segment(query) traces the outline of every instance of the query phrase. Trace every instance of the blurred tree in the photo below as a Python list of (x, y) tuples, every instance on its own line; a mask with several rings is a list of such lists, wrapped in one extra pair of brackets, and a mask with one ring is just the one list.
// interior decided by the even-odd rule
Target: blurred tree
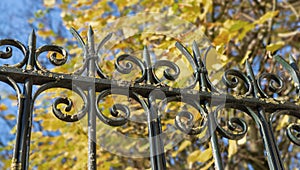
[[(131, 0), (102, 1), (82, 0), (63, 0), (59, 3), (54, 0), (44, 0), (46, 11), (37, 11), (35, 19), (40, 22), (38, 33), (43, 38), (52, 40), (54, 44), (63, 45), (70, 50), (71, 60), (65, 65), (52, 70), (59, 72), (71, 72), (82, 65), (82, 57), (81, 50), (76, 43), (70, 41), (70, 34), (62, 33), (60, 28), (45, 24), (44, 19), (46, 14), (53, 10), (59, 9), (62, 20), (65, 27), (80, 30), (82, 36), (87, 35), (88, 25), (92, 25), (96, 32), (96, 42), (100, 42), (111, 30), (121, 34), (112, 43), (107, 45), (107, 51), (102, 51), (103, 57), (99, 64), (106, 74), (117, 80), (119, 75), (113, 72), (114, 68), (115, 56), (125, 53), (130, 53), (139, 56), (144, 46), (148, 46), (157, 58), (171, 60), (181, 67), (185, 67), (187, 61), (182, 61), (181, 56), (174, 46), (174, 41), (180, 41), (189, 45), (195, 40), (200, 43), (202, 39), (211, 40), (211, 44), (215, 47), (217, 55), (209, 55), (206, 62), (211, 76), (216, 80), (221, 80), (219, 76), (223, 73), (224, 69), (233, 68), (245, 69), (244, 64), (247, 58), (253, 66), (256, 75), (260, 75), (264, 72), (274, 73), (282, 76), (285, 82), (291, 81), (289, 75), (277, 64), (270, 58), (277, 53), (287, 58), (292, 53), (298, 62), (300, 30), (299, 20), (300, 2), (285, 0), (281, 1), (271, 0), (266, 1), (252, 0), (247, 1), (237, 0), (230, 1), (214, 0), (199, 0), (177, 1), (167, 0), (160, 1), (146, 0), (141, 1)], [(51, 108), (47, 107), (48, 103), (38, 102), (36, 106), (34, 120), (39, 130), (35, 130), (32, 135), (31, 156), (30, 167), (41, 169), (82, 169), (86, 167), (87, 160), (86, 139), (87, 132), (85, 120), (75, 123), (65, 123), (55, 119), (51, 114)], [(147, 127), (144, 122), (130, 122), (123, 127), (111, 129), (98, 122), (97, 130), (99, 143), (97, 164), (100, 169), (139, 169), (150, 168), (150, 163), (147, 157), (131, 158), (120, 156), (126, 154), (124, 150), (145, 151), (150, 148), (146, 143), (134, 141), (117, 141), (118, 132), (132, 137), (147, 138)], [(222, 113), (224, 118), (235, 116), (243, 117), (249, 125), (248, 133), (243, 139), (236, 141), (220, 138), (219, 142), (226, 169), (267, 169), (268, 165), (264, 156), (262, 140), (255, 123), (248, 117), (235, 110), (224, 110)], [(179, 134), (176, 130), (169, 135), (173, 138), (180, 136), (180, 142), (175, 145), (166, 145), (166, 156), (168, 169), (212, 169), (214, 163), (209, 142), (204, 142), (199, 141), (200, 136), (190, 136)], [(274, 122), (274, 130), (286, 169), (295, 169), (300, 166), (299, 159), (299, 148), (290, 143), (284, 135), (285, 125), (292, 119), (285, 117), (280, 117), (280, 121)], [(103, 113), (109, 113), (109, 108), (115, 102), (126, 101), (132, 111), (134, 109), (133, 117), (142, 117), (143, 113), (137, 104), (126, 99), (110, 96), (105, 99), (103, 103), (99, 104), (99, 108), (104, 108)], [(164, 130), (173, 124), (176, 113), (181, 109), (194, 110), (188, 106), (169, 103), (162, 121)], [(267, 92), (270, 97), (285, 101), (300, 102), (295, 97), (295, 89), (289, 83), (281, 92), (275, 93)], [(179, 83), (166, 82), (166, 84), (176, 87), (181, 87), (188, 82), (189, 67), (186, 72), (182, 71)], [(55, 94), (42, 96), (44, 97), (38, 101), (51, 100), (52, 95), (69, 94), (73, 96), (80, 109), (81, 101), (69, 92), (60, 92), (49, 91)], [(170, 20), (173, 16), (179, 19), (170, 22), (156, 23), (156, 14), (161, 22), (160, 15)], [(153, 32), (140, 31), (141, 27), (147, 27), (146, 23), (152, 25)], [(227, 92), (238, 95), (243, 91), (242, 86)], [(183, 23), (188, 23), (194, 25), (190, 27), (178, 27)], [(133, 74), (129, 74), (126, 79), (137, 78)], [(10, 162), (8, 160), (3, 162), (7, 168)], [(264, 84), (265, 90), (268, 84)], [(51, 18), (56, 21), (60, 19)], [(202, 31), (206, 37), (201, 35)]]

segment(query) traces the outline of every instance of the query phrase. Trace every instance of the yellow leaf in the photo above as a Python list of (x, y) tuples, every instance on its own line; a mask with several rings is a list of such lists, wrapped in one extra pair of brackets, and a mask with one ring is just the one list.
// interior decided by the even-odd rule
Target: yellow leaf
[(185, 149), (187, 149), (185, 148), (191, 145), (191, 142), (187, 140), (186, 140), (182, 142), (177, 151), (176, 151), (172, 153), (172, 157), (178, 156), (177, 155), (177, 154), (184, 150)]
[(201, 152), (200, 150), (195, 150), (197, 151), (192, 151), (194, 152), (190, 153), (187, 159), (187, 161), (190, 165), (191, 162), (191, 164), (197, 161), (198, 156), (202, 153)]
[(211, 160), (210, 162), (205, 165), (205, 166), (200, 169), (202, 170), (206, 170), (210, 168), (214, 162), (214, 160)]
[(8, 109), (8, 107), (4, 104), (0, 104), (0, 111), (3, 111)]
[(215, 38), (213, 42), (215, 46), (216, 45), (217, 46), (223, 44), (227, 44), (229, 41), (231, 37), (230, 35), (231, 35), (229, 31), (226, 29), (220, 29), (220, 31), (219, 35)]
[(239, 20), (235, 20), (237, 21), (233, 21), (235, 22), (230, 26), (229, 31), (231, 32), (235, 31), (239, 31), (240, 29), (244, 28), (251, 23), (248, 22)]
[(210, 146), (208, 149), (207, 147), (207, 149), (203, 151), (199, 150), (194, 151), (188, 156), (187, 160), (188, 164), (193, 164), (195, 162), (199, 162), (203, 163), (209, 160), (212, 156), (212, 150)]
[(5, 116), (5, 119), (8, 120), (12, 120), (16, 119), (15, 115), (11, 114), (9, 114)]
[(276, 16), (277, 14), (278, 16), (279, 11), (277, 10), (275, 11), (270, 11), (265, 14), (259, 18), (259, 19), (254, 22), (256, 24), (262, 24), (267, 21), (267, 20)]
[(51, 37), (49, 36), (53, 36), (56, 34), (51, 30), (40, 30), (36, 32), (38, 33), (37, 34), (44, 38)]
[(218, 45), (215, 47), (218, 54), (224, 54), (225, 50), (225, 45), (223, 44), (219, 44), (221, 45)]
[(247, 59), (248, 59), (250, 54), (251, 54), (251, 52), (249, 49), (244, 56), (240, 61), (240, 64), (244, 64)]
[(44, 4), (45, 6), (50, 8), (54, 6), (56, 2), (56, 0), (44, 0)]
[(247, 136), (245, 135), (242, 139), (238, 140), (237, 143), (239, 145), (244, 145), (247, 141)]
[(283, 41), (279, 41), (279, 42), (272, 44), (267, 45), (266, 49), (269, 51), (273, 52), (283, 47), (285, 43)]
[(276, 129), (276, 131), (278, 131), (282, 129), (287, 126), (287, 125), (289, 121), (289, 116), (288, 115), (284, 115), (280, 120), (280, 121), (277, 126)]
[(178, 150), (178, 152), (180, 152), (184, 150), (185, 149), (187, 149), (185, 148), (191, 145), (191, 142), (187, 140), (186, 140), (182, 142)]
[(235, 140), (229, 140), (228, 156), (230, 159), (237, 151), (237, 144)]
[(202, 21), (204, 19), (207, 13), (212, 11), (212, 0), (201, 0), (199, 1), (200, 3), (200, 10), (201, 8), (203, 12), (201, 13), (200, 13), (199, 17)]
[(203, 131), (202, 133), (201, 131), (201, 133), (197, 135), (197, 138), (201, 139), (204, 138), (207, 133), (207, 126)]

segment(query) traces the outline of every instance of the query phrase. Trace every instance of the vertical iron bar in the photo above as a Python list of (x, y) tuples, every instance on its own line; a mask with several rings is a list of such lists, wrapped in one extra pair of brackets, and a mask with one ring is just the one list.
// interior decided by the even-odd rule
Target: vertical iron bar
[(280, 156), (279, 150), (276, 143), (272, 130), (268, 124), (266, 120), (264, 111), (260, 106), (258, 109), (259, 124), (260, 130), (261, 135), (262, 135), (265, 147), (265, 151), (266, 151), (269, 168), (272, 169), (280, 170), (284, 169), (284, 167), (281, 159)]
[[(89, 104), (88, 117), (88, 169), (91, 170), (95, 170), (97, 169), (96, 156), (96, 116), (95, 112), (96, 108), (95, 103), (95, 86), (94, 82), (90, 82), (88, 90), (88, 100)], [(95, 77), (95, 58), (94, 37), (94, 33), (91, 26), (89, 27), (88, 36), (88, 53), (86, 57), (88, 61), (88, 76), (91, 77)]]
[(210, 114), (208, 115), (209, 119), (209, 134), (211, 135), (211, 139), (210, 139), (212, 147), (212, 151), (214, 159), (215, 169), (219, 170), (223, 170), (222, 158), (221, 157), (218, 143), (218, 139), (216, 133), (216, 127), (214, 118), (214, 114)]
[[(280, 156), (279, 150), (274, 137), (271, 127), (270, 127), (266, 118), (264, 110), (261, 106), (257, 108), (258, 114), (257, 113), (258, 119), (259, 120), (255, 120), (259, 127), (261, 135), (262, 135), (266, 153), (267, 155), (268, 164), (270, 169), (284, 169), (284, 167), (281, 159)], [(254, 86), (253, 87), (253, 95), (255, 98), (259, 98), (258, 88), (255, 79), (254, 74), (249, 62), (246, 59), (246, 68), (248, 76)]]
[[(20, 108), (18, 109), (22, 109), (19, 113), (17, 122), (16, 143), (13, 159), (12, 165), (12, 169), (20, 169), (27, 170), (29, 165), (30, 140), (31, 135), (32, 113), (32, 105), (33, 107), (32, 98), (32, 89), (33, 83), (31, 78), (27, 78), (24, 83), (23, 92), (21, 98)], [(29, 56), (25, 70), (26, 69), (27, 71), (31, 71), (34, 69), (35, 59), (36, 42), (36, 38), (34, 30), (33, 30), (29, 37), (28, 44), (28, 51), (26, 55), (28, 55)]]
[(155, 97), (150, 94), (149, 98), (148, 99), (150, 110), (149, 108), (150, 113), (148, 113), (148, 127), (150, 146), (150, 157), (152, 168), (154, 170), (162, 170), (166, 169), (166, 164), (165, 155), (164, 151), (163, 142), (161, 138), (161, 122), (157, 112), (157, 108), (155, 102)]
[(21, 145), (22, 127), (22, 118), (24, 114), (23, 115), (24, 109), (24, 99), (26, 99), (22, 96), (17, 96), (21, 98), (17, 100), (19, 101), (18, 106), (19, 104), (18, 113), (16, 129), (16, 137), (12, 160), (11, 169), (14, 170), (20, 169), (22, 165), (21, 162), (21, 156), (20, 156), (22, 152)]
[[(219, 148), (218, 143), (218, 139), (216, 133), (216, 123), (213, 116), (215, 115), (213, 114), (208, 114), (208, 122), (209, 120), (208, 127), (209, 133), (211, 138), (210, 139), (212, 147), (212, 151), (214, 159), (215, 169), (219, 170), (223, 170), (222, 158), (221, 157)], [(207, 71), (205, 66), (201, 60), (201, 57), (200, 52), (198, 46), (194, 40), (193, 45), (194, 58), (198, 68), (197, 73), (199, 77), (199, 91), (203, 92), (207, 92), (208, 91), (207, 78), (206, 80)], [(204, 101), (204, 110), (208, 113), (209, 113), (208, 108), (210, 107), (208, 101)], [(208, 48), (205, 55), (207, 55), (207, 54), (210, 49), (211, 48)]]
[[(152, 168), (154, 170), (162, 170), (166, 169), (166, 163), (164, 149), (163, 142), (161, 138), (162, 129), (161, 128), (161, 120), (159, 116), (158, 115), (158, 109), (156, 105), (156, 99), (155, 95), (156, 91), (152, 91), (148, 96), (149, 110), (150, 113), (147, 113), (148, 128), (150, 147), (150, 157)], [(143, 56), (146, 67), (146, 83), (151, 84), (155, 84), (153, 76), (152, 67), (150, 56), (147, 47), (144, 47)]]

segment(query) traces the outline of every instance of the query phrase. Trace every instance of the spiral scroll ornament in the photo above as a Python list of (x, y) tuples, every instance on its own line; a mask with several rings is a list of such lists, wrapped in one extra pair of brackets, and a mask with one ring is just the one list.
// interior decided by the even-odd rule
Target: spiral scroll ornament
[[(240, 109), (246, 111), (245, 108), (241, 107), (237, 107), (236, 105), (230, 104), (225, 106), (223, 105), (218, 106), (214, 111), (214, 119), (217, 129), (217, 130), (222, 136), (232, 140), (237, 140), (241, 139), (246, 135), (248, 127), (246, 123), (243, 119), (238, 117), (233, 117), (231, 118), (227, 121), (227, 125), (228, 129), (227, 130), (223, 128), (221, 124), (219, 123), (218, 119), (219, 115), (218, 117), (220, 111), (225, 108), (235, 108)], [(247, 111), (246, 113), (248, 114)]]
[[(45, 72), (50, 72), (50, 70), (48, 70), (40, 63), (38, 59), (40, 55), (41, 54), (45, 52), (50, 52), (49, 61), (55, 66), (60, 66), (64, 65), (67, 61), (68, 57), (67, 51), (61, 47), (60, 46), (52, 45), (44, 45), (36, 50), (36, 54), (35, 58), (36, 64), (38, 70), (41, 70)], [(58, 58), (58, 56), (59, 55), (62, 57)]]
[[(25, 45), (20, 42), (16, 40), (10, 39), (3, 39), (5, 40), (0, 40), (0, 46), (7, 46), (5, 51), (0, 51), (0, 58), (4, 59), (8, 59), (13, 56), (13, 51), (12, 46), (13, 47), (15, 47), (21, 51), (24, 57), (20, 62), (10, 66), (11, 67), (16, 67), (20, 68), (24, 66), (28, 59), (28, 55), (27, 54), (28, 50)], [(10, 47), (11, 45), (12, 47)]]
[[(162, 109), (164, 104), (165, 105), (171, 102), (182, 102), (191, 106), (197, 110), (199, 110), (198, 111), (200, 115), (200, 119), (202, 119), (202, 123), (198, 123), (194, 122), (200, 120), (195, 120), (194, 114), (187, 110), (179, 111), (176, 116), (174, 120), (174, 122), (177, 128), (184, 133), (191, 135), (197, 135), (203, 133), (209, 133), (204, 130), (207, 130), (208, 119), (207, 118), (207, 111), (206, 111), (196, 102), (195, 101), (180, 97), (168, 97), (161, 102), (160, 110), (160, 114), (164, 114)], [(204, 135), (203, 139), (204, 138), (205, 138), (209, 135)], [(198, 126), (195, 125), (197, 124)]]
[(98, 106), (98, 105), (101, 101), (103, 99), (107, 96), (113, 94), (127, 96), (137, 101), (141, 105), (143, 109), (147, 112), (148, 110), (147, 104), (141, 99), (140, 98), (136, 93), (130, 92), (129, 93), (123, 90), (116, 90), (112, 91), (109, 89), (102, 91), (98, 96), (96, 100), (96, 114), (99, 119), (106, 124), (112, 126), (120, 126), (124, 125), (128, 122), (130, 115), (130, 111), (129, 107), (123, 104), (117, 103), (113, 105), (110, 109), (110, 114), (112, 117), (112, 118), (105, 115)]
[(263, 79), (267, 79), (268, 83), (267, 86), (269, 91), (273, 93), (280, 93), (284, 86), (284, 83), (282, 79), (277, 75), (269, 73), (265, 73), (261, 75), (260, 75), (257, 81), (258, 87), (260, 91), (263, 95), (265, 97), (269, 97), (270, 95), (271, 94), (267, 94), (266, 89), (263, 89), (262, 85), (262, 81)]
[(62, 97), (56, 98), (52, 106), (52, 110), (54, 115), (59, 119), (66, 122), (73, 122), (77, 121), (81, 119), (85, 116), (88, 109), (88, 105), (89, 105), (86, 94), (84, 92), (82, 89), (74, 84), (72, 86), (62, 85), (56, 82), (50, 82), (39, 87), (35, 93), (33, 99), (34, 102), (38, 96), (43, 92), (49, 89), (54, 88), (64, 88), (73, 91), (79, 95), (83, 101), (84, 102), (82, 107), (77, 113), (72, 115), (64, 114), (58, 107), (59, 104), (63, 104), (66, 105), (64, 112), (70, 112), (72, 107), (73, 107), (73, 103), (71, 99), (67, 97)]
[[(289, 123), (289, 124), (286, 128), (286, 134), (290, 141), (299, 146), (300, 146), (300, 124), (298, 123)], [(290, 110), (279, 110), (281, 111), (277, 111), (271, 114), (269, 121), (269, 124), (271, 128), (273, 125), (274, 120), (276, 120), (281, 116), (285, 115), (297, 118), (298, 119), (300, 119), (300, 116), (298, 111)]]

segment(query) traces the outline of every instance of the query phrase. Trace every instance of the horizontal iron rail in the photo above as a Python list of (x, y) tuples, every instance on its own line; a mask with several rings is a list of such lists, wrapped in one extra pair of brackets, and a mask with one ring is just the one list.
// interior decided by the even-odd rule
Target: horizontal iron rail
[[(200, 103), (203, 104), (202, 102), (207, 101), (216, 106), (222, 104), (233, 104), (238, 102), (239, 105), (244, 105), (253, 108), (264, 106), (265, 111), (270, 111), (286, 109), (293, 110), (300, 110), (300, 106), (293, 103), (287, 101), (283, 102), (281, 101), (277, 101), (271, 98), (255, 98), (251, 97), (235, 96), (228, 94), (223, 94), (212, 92), (205, 92), (189, 89), (173, 88), (165, 86), (158, 87), (158, 85), (140, 84), (136, 84), (131, 82), (105, 79), (83, 76), (74, 75), (70, 74), (64, 74), (48, 72), (38, 71), (29, 71), (19, 68), (12, 67), (6, 66), (0, 66), (0, 74), (5, 75), (11, 78), (18, 83), (24, 83), (27, 78), (31, 78), (33, 85), (41, 85), (50, 82), (56, 82), (66, 87), (71, 87), (73, 83), (80, 87), (84, 90), (88, 90), (88, 86), (92, 81), (95, 86), (95, 92), (100, 92), (106, 89), (115, 88), (122, 89), (137, 93), (142, 96), (147, 98), (152, 91), (158, 89), (164, 93), (167, 97), (172, 96), (179, 96), (190, 97), (192, 101), (192, 99), (199, 99)], [(6, 79), (2, 80), (0, 76), (0, 81), (6, 81)]]

